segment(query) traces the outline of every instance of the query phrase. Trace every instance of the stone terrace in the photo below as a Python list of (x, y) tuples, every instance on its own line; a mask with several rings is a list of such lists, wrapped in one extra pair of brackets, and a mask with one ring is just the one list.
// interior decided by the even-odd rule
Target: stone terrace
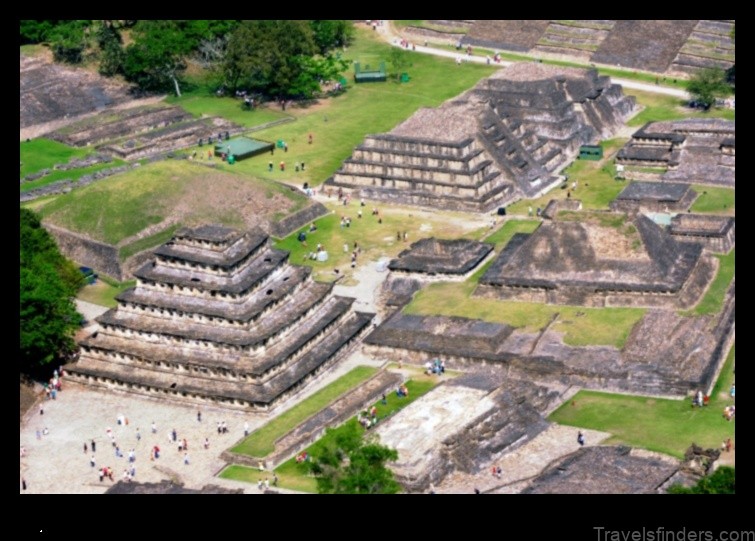
[(623, 165), (660, 167), (668, 169), (662, 176), (663, 180), (735, 187), (735, 122), (719, 119), (686, 119), (677, 121), (666, 121), (649, 123), (633, 134), (632, 139), (619, 151), (616, 162)]
[(666, 182), (632, 182), (608, 205), (612, 210), (628, 212), (650, 211), (657, 212), (666, 212), (673, 211), (682, 212), (688, 209), (697, 197), (697, 193), (687, 184)]
[(244, 233), (217, 226), (205, 226), (194, 229), (181, 229), (170, 242), (156, 250), (154, 259), (135, 272), (138, 285), (117, 297), (118, 307), (97, 318), (99, 330), (81, 341), (81, 359), (68, 367), (72, 379), (89, 385), (195, 403), (216, 404), (231, 408), (266, 410), (301, 387), (311, 377), (324, 370), (350, 348), (366, 328), (374, 315), (352, 311), (353, 299), (332, 295), (332, 285), (312, 281), (309, 268), (290, 267), (287, 253), (272, 248), (267, 236), (260, 231)]
[(550, 22), (549, 20), (476, 20), (466, 36), (462, 39), (462, 43), (486, 47), (490, 47), (523, 52), (529, 51), (543, 35)]
[(376, 429), (383, 444), (397, 449), (400, 458), (392, 467), (400, 483), (410, 492), (425, 491), (431, 483), (438, 484), (449, 474), (458, 471), (473, 473), (488, 468), (492, 461), (529, 441), (548, 426), (541, 413), (558, 400), (559, 394), (528, 382), (506, 381), (492, 373), (472, 373), (445, 382), (426, 395), (423, 399), (408, 406)]
[(51, 138), (73, 146), (84, 146), (95, 145), (100, 150), (123, 159), (138, 159), (195, 145), (198, 140), (221, 135), (238, 133), (243, 130), (240, 126), (220, 118), (208, 118), (196, 119), (180, 107), (160, 104), (130, 108), (82, 120), (53, 132)]
[(571, 20), (567, 21), (551, 21), (546, 30), (533, 49), (531, 53), (544, 53), (562, 55), (585, 59), (589, 59), (592, 53), (597, 50), (610, 33), (616, 21), (612, 20)]
[(702, 244), (711, 251), (719, 253), (727, 253), (734, 247), (735, 239), (735, 218), (731, 217), (694, 214), (678, 214), (672, 218), (671, 223), (668, 229), (669, 233), (682, 242), (697, 242)]
[(450, 369), (472, 369), (489, 366), (507, 378), (535, 381), (541, 384), (574, 385), (593, 389), (665, 396), (683, 396), (698, 389), (710, 389), (734, 336), (734, 286), (726, 294), (723, 310), (715, 316), (680, 316), (674, 310), (652, 309), (635, 325), (622, 351), (610, 346), (593, 346), (577, 347), (564, 344), (562, 333), (551, 330), (550, 323), (537, 333), (520, 331), (507, 325), (454, 317), (406, 315), (398, 312), (385, 321), (365, 339), (366, 350), (376, 357), (422, 364), (432, 357), (441, 357)]
[(409, 249), (402, 251), (397, 258), (390, 261), (388, 268), (392, 271), (433, 275), (459, 275), (463, 276), (474, 271), (493, 250), (493, 245), (464, 239), (446, 240), (431, 238), (419, 240), (411, 245)]
[(591, 58), (593, 62), (616, 65), (626, 68), (639, 69), (662, 73), (668, 69), (697, 24), (699, 20), (617, 20), (612, 30)]
[(703, 246), (678, 242), (645, 216), (639, 215), (619, 228), (576, 222), (546, 222), (532, 235), (517, 234), (501, 253), (481, 279), (475, 295), (512, 300), (593, 306), (678, 306), (687, 308), (695, 304), (715, 274), (716, 264), (707, 256), (701, 257)]
[(522, 493), (529, 494), (654, 494), (673, 475), (680, 469), (680, 463), (671, 457), (621, 446), (597, 446), (582, 449), (553, 465), (534, 479)]
[(480, 82), (475, 88), (435, 109), (422, 109), (387, 134), (368, 136), (327, 183), (358, 190), (363, 197), (400, 203), (467, 211), (485, 212), (524, 197), (533, 197), (559, 182), (558, 172), (576, 156), (580, 145), (595, 142), (614, 133), (635, 109), (634, 99), (622, 95), (621, 88), (593, 70), (558, 68), (531, 63), (513, 65)]
[(671, 71), (691, 73), (703, 68), (720, 68), (725, 70), (731, 68), (734, 64), (735, 45), (731, 37), (731, 32), (734, 26), (734, 20), (700, 20), (679, 52), (671, 66)]

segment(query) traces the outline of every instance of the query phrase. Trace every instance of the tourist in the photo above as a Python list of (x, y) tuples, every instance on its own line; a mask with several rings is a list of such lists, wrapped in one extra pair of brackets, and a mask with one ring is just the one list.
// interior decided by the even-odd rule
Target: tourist
[(725, 442), (726, 453), (727, 452), (731, 452), (733, 446), (731, 438), (727, 438), (727, 439)]
[(201, 422), (201, 411), (198, 411), (197, 414), (197, 421), (200, 422)]
[(732, 384), (729, 394), (730, 394), (731, 398), (735, 398), (735, 384)]
[(88, 446), (86, 442), (85, 442), (83, 446), (84, 450), (84, 453), (87, 454), (88, 452)]
[(186, 465), (190, 464), (189, 463), (189, 456), (187, 452), (185, 453), (184, 454), (183, 463)]
[(95, 457), (93, 454), (90, 459), (90, 464), (93, 469), (96, 465)]
[(136, 437), (137, 441), (140, 441), (141, 439), (141, 434), (138, 427), (137, 426), (136, 433)]
[(171, 433), (172, 441), (175, 442), (177, 441), (177, 432), (175, 428), (174, 428)]
[(207, 449), (209, 449), (210, 443), (208, 438), (205, 438), (204, 444), (204, 448)]
[(22, 490), (25, 491), (27, 490), (27, 483), (25, 479), (26, 478), (22, 478), (21, 483), (22, 481)]
[(312, 144), (313, 142), (313, 135), (314, 134), (310, 133), (308, 135), (308, 144)]
[(585, 442), (585, 439), (583, 433), (580, 431), (579, 431), (577, 439), (577, 441), (580, 446), (584, 446)]
[(156, 434), (157, 432), (157, 428), (155, 423), (154, 420), (151, 426), (151, 430), (153, 434)]
[(244, 436), (248, 436), (249, 434), (249, 426), (248, 422), (245, 421), (244, 426)]
[(94, 439), (92, 439), (91, 442), (91, 448), (92, 452), (95, 452), (96, 450), (96, 444)]
[(343, 248), (344, 253), (348, 253), (349, 249), (348, 243), (344, 243)]

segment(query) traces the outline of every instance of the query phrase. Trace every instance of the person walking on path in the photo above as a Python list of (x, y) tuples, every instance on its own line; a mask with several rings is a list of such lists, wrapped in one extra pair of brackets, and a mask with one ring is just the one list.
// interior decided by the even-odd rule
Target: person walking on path
[(95, 441), (93, 438), (91, 441), (91, 449), (93, 453), (96, 452), (96, 446)]
[(185, 453), (184, 454), (183, 463), (186, 465), (190, 464), (189, 463), (189, 456), (187, 452)]
[(25, 478), (22, 478), (21, 482), (22, 486), (22, 490), (25, 491), (27, 490), (27, 484)]
[(141, 434), (138, 427), (137, 426), (136, 433), (136, 437), (137, 441), (140, 441), (141, 439)]
[(579, 431), (577, 439), (577, 441), (580, 446), (584, 446), (585, 442), (585, 440), (584, 436), (581, 431)]
[(84, 453), (87, 454), (88, 452), (88, 446), (86, 442), (85, 442), (83, 446), (84, 450)]
[(198, 411), (197, 414), (197, 421), (200, 422), (201, 422), (201, 411)]
[(93, 454), (90, 459), (90, 464), (93, 469), (96, 465), (95, 457)]

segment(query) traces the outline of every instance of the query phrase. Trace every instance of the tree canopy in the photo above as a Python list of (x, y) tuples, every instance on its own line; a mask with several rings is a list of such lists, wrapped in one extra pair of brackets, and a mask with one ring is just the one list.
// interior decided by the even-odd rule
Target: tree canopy
[(735, 494), (735, 469), (728, 466), (720, 466), (713, 474), (706, 476), (699, 480), (697, 484), (691, 487), (683, 487), (679, 485), (674, 485), (668, 489), (668, 493), (675, 494)]
[(716, 68), (709, 68), (698, 71), (690, 80), (687, 85), (687, 89), (693, 100), (705, 109), (709, 109), (715, 102), (716, 98), (722, 97), (727, 95), (731, 92), (731, 88), (726, 81), (726, 75), (723, 70)]
[[(361, 427), (353, 421), (338, 429), (336, 437), (318, 455), (310, 464), (311, 472), (317, 477), (318, 492), (322, 494), (394, 494), (400, 491), (401, 487), (395, 480), (391, 471), (385, 466), (386, 462), (398, 460), (398, 451), (381, 445), (375, 440), (362, 438)], [(326, 434), (334, 430), (327, 429)]]
[(84, 282), (83, 276), (75, 266), (61, 255), (53, 239), (41, 225), (39, 219), (32, 211), (22, 208), (20, 218), (20, 371), (24, 373), (32, 372), (37, 368), (71, 352), (75, 347), (73, 336), (81, 321), (81, 317), (77, 312), (72, 298)]

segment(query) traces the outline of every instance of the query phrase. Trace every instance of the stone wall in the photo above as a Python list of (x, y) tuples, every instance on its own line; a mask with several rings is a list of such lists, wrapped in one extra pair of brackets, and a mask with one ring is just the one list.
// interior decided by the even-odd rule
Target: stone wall
[(283, 238), (289, 235), (298, 229), (329, 213), (326, 207), (320, 203), (316, 202), (288, 216), (272, 225), (271, 235), (277, 238)]
[(63, 255), (79, 264), (93, 268), (99, 273), (107, 275), (119, 281), (123, 281), (123, 273), (119, 260), (117, 247), (91, 239), (83, 235), (46, 223), (42, 223), (55, 239)]

